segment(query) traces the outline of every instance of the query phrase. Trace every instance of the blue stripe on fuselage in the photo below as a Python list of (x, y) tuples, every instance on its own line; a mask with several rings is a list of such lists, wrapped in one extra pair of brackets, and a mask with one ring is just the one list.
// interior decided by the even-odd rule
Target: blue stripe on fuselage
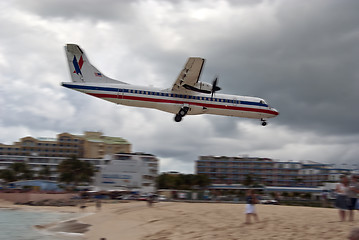
[[(132, 92), (132, 94), (145, 95), (153, 95), (169, 97), (176, 98), (181, 98), (197, 100), (204, 100), (201, 98), (205, 98), (209, 100), (205, 100), (203, 101), (208, 101), (224, 103), (233, 103), (234, 99), (214, 98), (198, 96), (198, 98), (196, 98), (196, 96), (180, 94), (172, 93), (167, 93), (167, 94), (160, 92), (156, 92), (148, 90), (134, 90), (132, 91), (136, 91), (136, 93)], [(78, 85), (62, 83), (62, 86), (72, 89), (96, 90), (103, 91), (116, 92), (114, 93), (123, 92), (129, 92), (129, 89), (119, 88), (104, 87), (94, 86), (90, 86)], [(237, 100), (237, 104), (250, 105), (255, 106), (268, 107), (268, 105), (263, 103), (257, 102), (245, 101), (241, 100)], [(146, 93), (150, 93), (151, 94), (146, 94)], [(225, 100), (227, 101), (222, 101)]]
[(118, 92), (119, 90), (119, 88), (102, 87), (89, 86), (77, 85), (62, 83), (62, 86), (73, 89), (78, 89), (95, 90), (105, 91)]

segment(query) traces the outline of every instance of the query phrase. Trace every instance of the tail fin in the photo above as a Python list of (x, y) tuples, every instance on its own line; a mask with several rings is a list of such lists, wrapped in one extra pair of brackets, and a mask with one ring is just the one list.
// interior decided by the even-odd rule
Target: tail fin
[(67, 44), (65, 47), (70, 73), (73, 82), (92, 82), (115, 83), (125, 83), (109, 78), (103, 74), (95, 67), (91, 64), (83, 50), (79, 46), (75, 44)]

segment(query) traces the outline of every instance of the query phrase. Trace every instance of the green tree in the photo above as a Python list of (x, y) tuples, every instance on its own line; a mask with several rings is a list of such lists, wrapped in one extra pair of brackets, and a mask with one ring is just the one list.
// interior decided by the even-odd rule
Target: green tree
[(289, 193), (287, 192), (282, 192), (282, 194), (281, 195), (285, 198), (289, 197)]
[(176, 183), (175, 179), (176, 180), (174, 175), (168, 174), (162, 174), (157, 177), (157, 184), (159, 189), (175, 189)]
[(202, 174), (199, 174), (195, 175), (195, 185), (199, 185), (197, 186), (204, 188), (210, 185), (211, 184), (211, 180), (209, 179), (208, 175)]
[(57, 170), (59, 173), (59, 181), (62, 182), (76, 186), (80, 183), (88, 183), (92, 182), (92, 178), (95, 174), (95, 170), (93, 166), (88, 162), (78, 160), (76, 156), (71, 157), (71, 158), (64, 160), (58, 165)]
[(309, 200), (310, 199), (312, 198), (312, 194), (310, 193), (305, 193), (304, 196), (304, 198)]
[(16, 181), (16, 176), (13, 170), (9, 169), (5, 169), (0, 171), (0, 179), (3, 179), (6, 183)]
[(246, 177), (243, 183), (245, 186), (249, 186), (253, 185), (254, 181), (252, 176), (249, 174), (247, 175), (246, 176)]
[(210, 180), (206, 175), (200, 174), (202, 175), (186, 174), (167, 174), (166, 173), (159, 175), (157, 178), (157, 185), (159, 189), (174, 189), (181, 190), (192, 189), (196, 186), (202, 187), (203, 188), (209, 185), (210, 184)]
[(51, 175), (51, 171), (49, 166), (45, 165), (43, 165), (41, 170), (38, 173), (38, 177), (41, 179), (49, 179)]
[(10, 165), (10, 171), (11, 169), (14, 173), (16, 180), (27, 179), (33, 179), (33, 172), (30, 168), (29, 165), (23, 162), (18, 162)]

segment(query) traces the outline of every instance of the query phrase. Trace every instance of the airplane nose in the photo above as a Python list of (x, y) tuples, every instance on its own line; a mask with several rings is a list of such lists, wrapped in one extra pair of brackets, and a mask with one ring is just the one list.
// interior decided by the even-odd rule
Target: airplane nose
[(270, 109), (273, 111), (275, 115), (279, 115), (279, 111), (274, 108)]

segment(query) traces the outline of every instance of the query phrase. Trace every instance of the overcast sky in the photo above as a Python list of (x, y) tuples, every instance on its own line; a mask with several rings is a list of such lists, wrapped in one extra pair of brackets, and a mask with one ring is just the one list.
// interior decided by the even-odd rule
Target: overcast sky
[[(85, 131), (102, 131), (105, 135), (123, 137), (133, 144), (133, 150), (155, 154), (161, 161), (160, 171), (172, 170), (188, 173), (194, 173), (194, 162), (201, 155), (211, 155), (267, 157), (283, 161), (311, 160), (326, 163), (350, 164), (359, 163), (359, 110), (359, 0), (324, 0), (302, 1), (293, 0), (195, 1), (128, 1), (106, 0), (101, 1), (67, 0), (56, 1), (38, 0), (31, 1), (9, 0), (0, 2), (0, 143), (11, 144), (24, 136), (43, 137), (53, 137), (62, 132), (81, 134)], [(279, 117), (269, 120), (268, 126), (262, 127), (259, 120), (208, 115), (186, 116), (181, 123), (174, 122), (171, 114), (152, 109), (143, 109), (118, 105), (61, 87), (59, 83), (70, 81), (63, 45), (67, 43), (77, 43), (85, 50), (90, 61), (107, 76), (133, 84), (166, 88), (172, 85), (189, 56), (199, 56), (207, 59), (201, 80), (209, 82), (218, 74), (222, 93), (262, 97), (280, 112)]]

